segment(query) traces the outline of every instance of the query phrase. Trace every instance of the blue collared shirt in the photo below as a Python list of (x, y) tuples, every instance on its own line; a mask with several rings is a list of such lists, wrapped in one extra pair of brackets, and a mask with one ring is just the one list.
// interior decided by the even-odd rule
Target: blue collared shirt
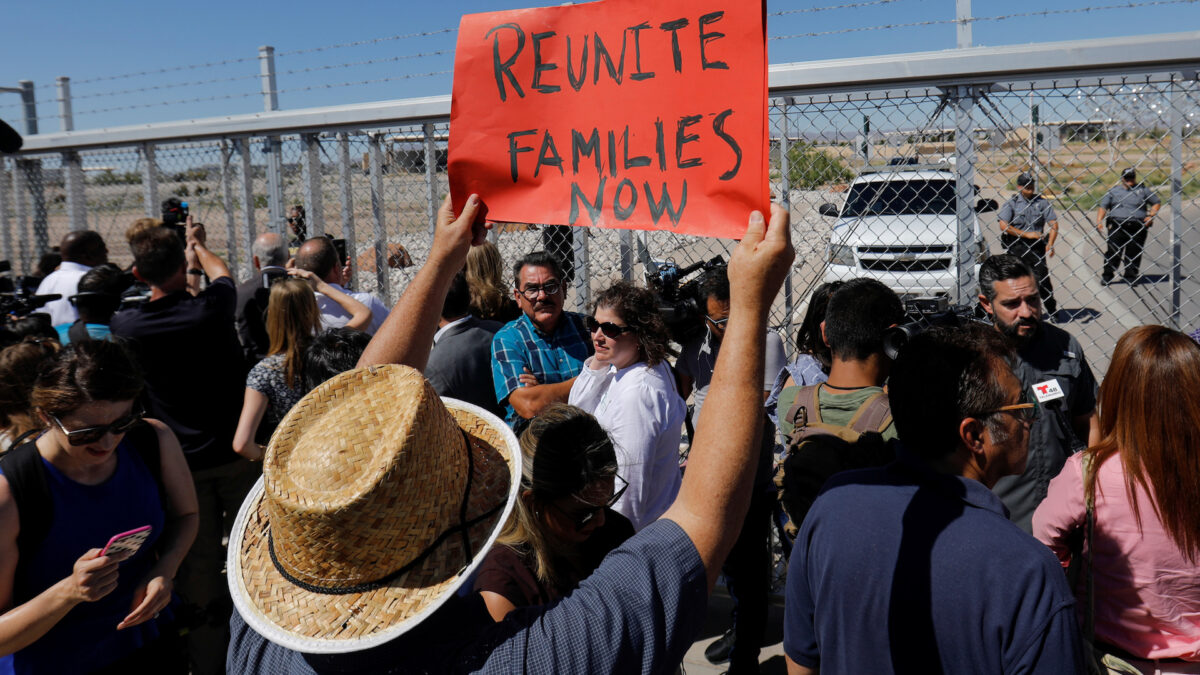
[(784, 651), (794, 662), (826, 674), (882, 672), (1009, 673), (1081, 673), (1082, 655), (1073, 597), (1059, 563), (1049, 549), (1007, 520), (1001, 501), (981, 483), (964, 477), (935, 473), (925, 462), (901, 449), (898, 460), (885, 467), (837, 474), (826, 484), (803, 523), (789, 561), (785, 604)]
[(583, 315), (571, 312), (563, 312), (554, 333), (549, 335), (542, 333), (525, 314), (506, 324), (495, 336), (492, 343), (492, 370), (496, 401), (506, 407), (505, 421), (514, 426), (519, 417), (508, 401), (510, 394), (521, 385), (518, 378), (527, 368), (541, 384), (553, 384), (566, 381), (579, 374), (585, 361), (593, 352), (592, 342), (584, 324)]

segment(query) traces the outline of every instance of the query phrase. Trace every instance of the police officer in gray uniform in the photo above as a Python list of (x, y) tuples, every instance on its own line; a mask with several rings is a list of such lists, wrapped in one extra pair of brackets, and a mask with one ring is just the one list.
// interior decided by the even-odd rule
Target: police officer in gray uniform
[(1124, 259), (1124, 279), (1131, 284), (1137, 283), (1140, 264), (1148, 229), (1161, 206), (1160, 198), (1145, 185), (1137, 183), (1135, 170), (1131, 167), (1123, 170), (1121, 183), (1109, 190), (1102, 199), (1097, 216), (1097, 227), (1102, 232), (1107, 228), (1107, 247), (1102, 275), (1102, 283), (1107, 286), (1113, 279), (1116, 270)]
[(1046, 259), (1054, 256), (1054, 245), (1058, 235), (1058, 225), (1055, 211), (1049, 202), (1036, 192), (1035, 178), (1029, 173), (1022, 173), (1017, 178), (1018, 192), (1003, 205), (998, 214), (998, 220), (1001, 231), (1001, 242), (1007, 252), (1022, 260), (1034, 271), (1045, 310), (1053, 317), (1057, 309)]

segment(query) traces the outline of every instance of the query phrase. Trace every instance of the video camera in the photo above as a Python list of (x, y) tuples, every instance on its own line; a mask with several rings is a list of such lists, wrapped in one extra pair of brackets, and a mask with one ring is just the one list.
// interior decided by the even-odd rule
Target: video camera
[(935, 327), (957, 328), (972, 323), (981, 323), (977, 306), (967, 305), (951, 305), (946, 297), (937, 298), (911, 298), (904, 301), (906, 323), (886, 329), (883, 338), (884, 351), (890, 359), (896, 359), (910, 339), (926, 330)]
[[(700, 285), (703, 273), (726, 264), (723, 258), (719, 256), (681, 268), (674, 261), (657, 261), (650, 259), (643, 249), (643, 263), (647, 286), (655, 295), (658, 302), (658, 309), (666, 324), (672, 340), (682, 345), (698, 337), (704, 328), (705, 298), (701, 297)], [(686, 278), (696, 272), (702, 272), (690, 279)]]
[(181, 240), (186, 240), (186, 220), (189, 214), (188, 202), (182, 201), (174, 196), (163, 201), (161, 205), (162, 209), (162, 214), (161, 219), (165, 227), (169, 227), (177, 233)]
[[(0, 279), (0, 314), (14, 316), (19, 318), (29, 315), (49, 302), (61, 299), (61, 294), (50, 294), (38, 295), (34, 293), (36, 285), (30, 285), (28, 277), (21, 277), (15, 281), (11, 278), (6, 276)], [(0, 274), (6, 274), (11, 272), (11, 263), (7, 260), (0, 260)]]

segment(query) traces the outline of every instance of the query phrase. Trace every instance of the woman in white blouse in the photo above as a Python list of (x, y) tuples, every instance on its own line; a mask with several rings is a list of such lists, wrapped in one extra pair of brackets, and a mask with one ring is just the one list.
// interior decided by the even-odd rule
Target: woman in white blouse
[(666, 357), (671, 354), (667, 330), (651, 292), (621, 281), (602, 292), (596, 300), (596, 311), (586, 321), (595, 349), (571, 389), (569, 403), (594, 414), (613, 441), (617, 453), (618, 474), (629, 484), (623, 495), (612, 508), (628, 518), (637, 531), (657, 519), (674, 500), (680, 486), (679, 445), (686, 407), (676, 388), (675, 381)]

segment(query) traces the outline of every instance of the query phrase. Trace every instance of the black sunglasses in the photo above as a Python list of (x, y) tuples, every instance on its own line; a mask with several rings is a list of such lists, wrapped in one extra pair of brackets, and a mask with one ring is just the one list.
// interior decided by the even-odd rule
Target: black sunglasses
[(623, 326), (610, 322), (599, 323), (592, 315), (585, 318), (585, 325), (590, 334), (600, 330), (608, 338), (616, 338), (625, 333), (634, 331), (634, 328), (630, 326)]
[(142, 420), (145, 413), (143, 409), (115, 420), (110, 424), (74, 430), (67, 430), (60, 420), (54, 415), (49, 415), (50, 418), (67, 437), (69, 444), (73, 446), (79, 446), (97, 442), (107, 434), (122, 435)]
[(622, 487), (614, 492), (612, 496), (602, 505), (592, 505), (576, 495), (570, 495), (576, 500), (589, 506), (587, 510), (574, 513), (569, 513), (551, 503), (550, 505), (571, 521), (577, 531), (583, 530), (602, 510), (612, 507), (623, 495), (628, 487), (628, 483), (618, 475), (614, 474), (614, 478), (622, 483)]

